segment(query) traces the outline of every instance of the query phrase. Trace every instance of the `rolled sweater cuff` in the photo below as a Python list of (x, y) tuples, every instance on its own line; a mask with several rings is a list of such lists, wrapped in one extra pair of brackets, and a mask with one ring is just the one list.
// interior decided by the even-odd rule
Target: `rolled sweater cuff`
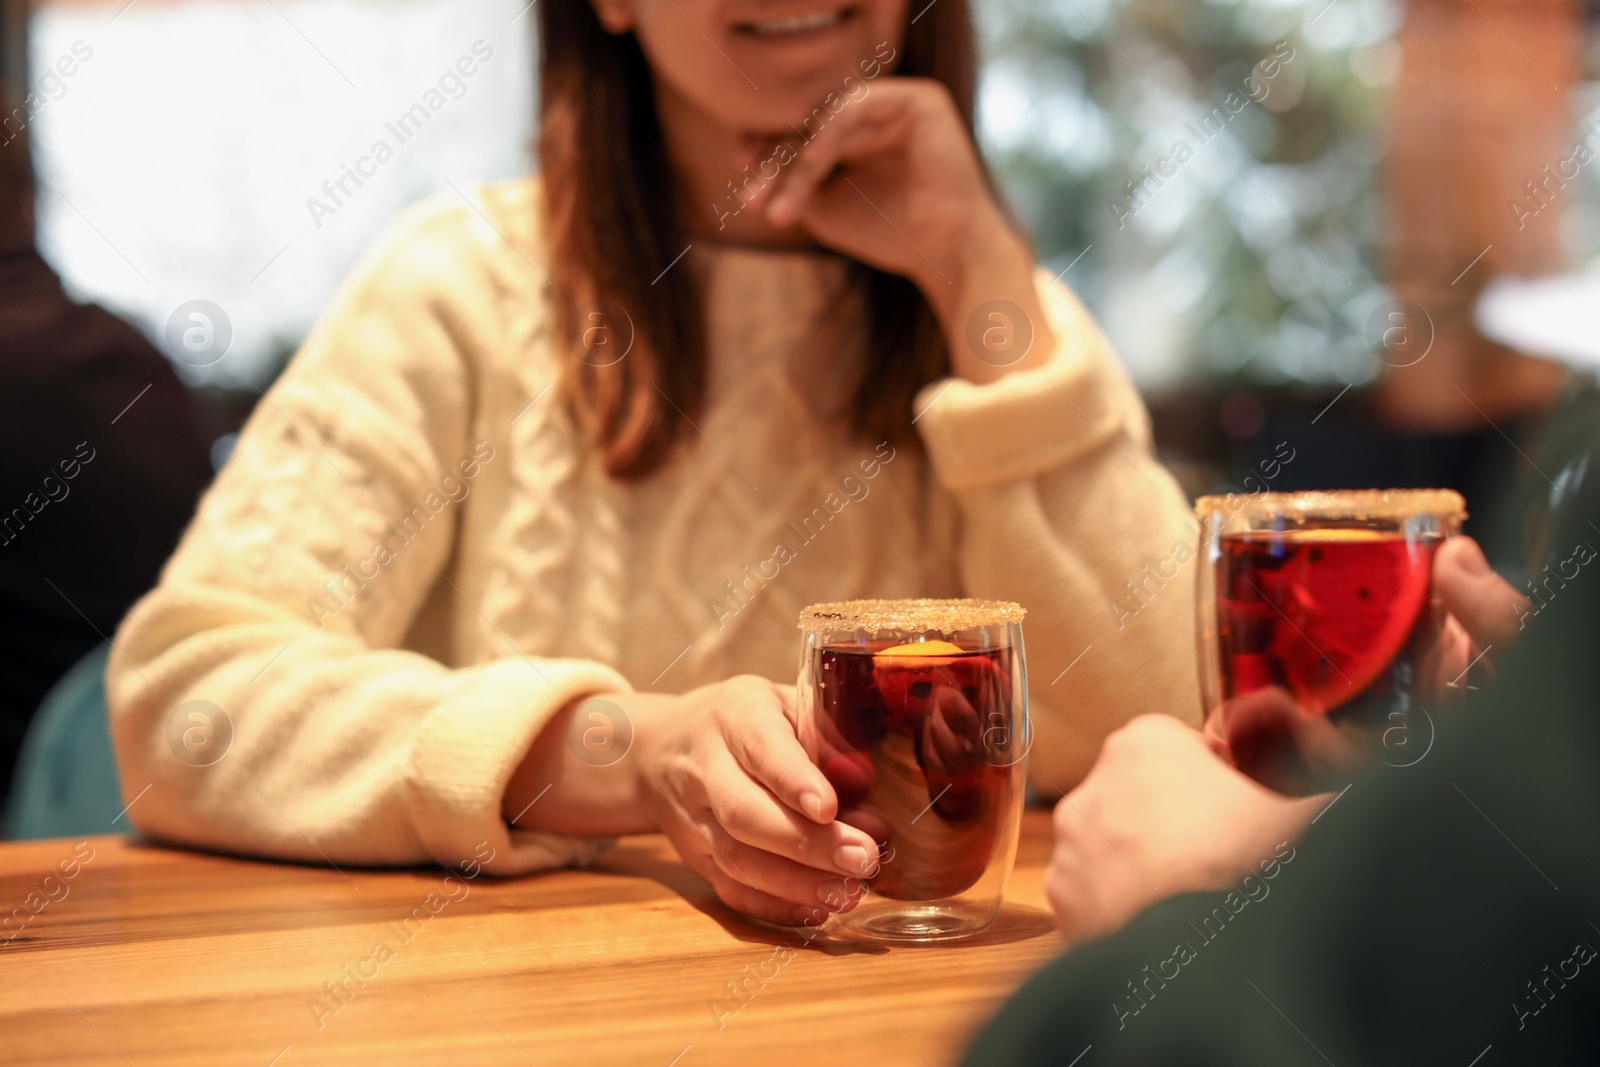
[(1035, 285), (1056, 343), (1045, 365), (1012, 373), (985, 385), (951, 377), (925, 386), (916, 399), (917, 421), (935, 473), (947, 489), (958, 491), (1033, 477), (1060, 466), (1130, 430), (1141, 444), (1148, 439), (1147, 420), (1132, 388), (1100, 330), (1071, 292), (1036, 270)]
[(475, 859), (490, 873), (503, 876), (589, 863), (608, 847), (612, 840), (513, 829), (503, 820), (502, 801), (510, 778), (544, 725), (561, 709), (577, 699), (598, 693), (625, 691), (632, 688), (618, 672), (591, 661), (505, 659), (459, 673), (460, 687), (423, 721), (411, 751), (408, 797), (413, 823), (424, 846), (437, 863), (453, 869)]

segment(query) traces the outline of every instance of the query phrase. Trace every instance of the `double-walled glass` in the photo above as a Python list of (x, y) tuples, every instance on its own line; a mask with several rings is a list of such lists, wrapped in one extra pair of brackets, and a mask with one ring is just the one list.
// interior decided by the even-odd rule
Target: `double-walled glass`
[(1465, 690), (1463, 648), (1442, 640), (1445, 615), (1432, 592), (1433, 560), (1445, 539), (1456, 534), (1466, 514), (1463, 498), (1450, 490), (1367, 490), (1203, 496), (1196, 505), (1202, 547), (1197, 600), (1203, 696), (1209, 730), (1226, 741), (1236, 765), (1275, 787), (1297, 792), (1330, 784), (1317, 776), (1363, 755), (1379, 755), (1397, 766), (1421, 753), (1432, 738), (1431, 712)]
[(839, 794), (840, 820), (864, 830), (879, 844), (880, 864), (876, 875), (846, 883), (854, 906), (829, 918), (826, 930), (846, 937), (911, 941), (945, 940), (973, 935), (995, 922), (1015, 854), (1025, 793), (1025, 761), (1031, 743), (1020, 606), (1007, 602), (968, 600), (868, 600), (812, 605), (801, 614), (802, 643), (799, 678), (799, 734), (805, 749)]

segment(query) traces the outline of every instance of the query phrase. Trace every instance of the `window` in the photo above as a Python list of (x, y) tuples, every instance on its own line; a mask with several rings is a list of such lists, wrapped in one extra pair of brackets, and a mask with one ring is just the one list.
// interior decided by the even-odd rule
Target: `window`
[(78, 298), (101, 301), (159, 339), (171, 311), (192, 298), (211, 300), (228, 314), (234, 336), (228, 357), (208, 368), (179, 367), (192, 383), (227, 387), (265, 380), (297, 346), (361, 251), (399, 210), (430, 194), (523, 175), (530, 169), (533, 121), (532, 14), (526, 0), (270, 0), (264, 4), (217, 0), (115, 4), (55, 2), (35, 9), (30, 67), (47, 100), (32, 122), (41, 249)]

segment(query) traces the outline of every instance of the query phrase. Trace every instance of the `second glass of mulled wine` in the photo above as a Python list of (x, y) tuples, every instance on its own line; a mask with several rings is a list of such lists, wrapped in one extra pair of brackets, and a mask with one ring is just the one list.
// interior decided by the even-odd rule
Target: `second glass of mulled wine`
[(1450, 490), (1366, 490), (1202, 496), (1195, 508), (1202, 525), (1198, 599), (1201, 671), (1208, 732), (1223, 741), (1237, 767), (1276, 789), (1300, 793), (1336, 785), (1330, 777), (1361, 756), (1376, 756), (1399, 767), (1425, 756), (1433, 735), (1432, 713), (1464, 692), (1469, 648), (1444, 633), (1445, 615), (1433, 596), (1433, 559), (1445, 539), (1457, 533), (1465, 516), (1464, 500)]

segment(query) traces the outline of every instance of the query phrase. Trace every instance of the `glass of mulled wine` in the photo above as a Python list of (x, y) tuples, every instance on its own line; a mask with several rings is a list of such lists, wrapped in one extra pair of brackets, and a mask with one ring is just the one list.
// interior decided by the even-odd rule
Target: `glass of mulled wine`
[(1220, 741), (1238, 768), (1281, 792), (1303, 793), (1330, 786), (1335, 771), (1364, 756), (1377, 756), (1398, 767), (1423, 757), (1433, 739), (1432, 713), (1465, 691), (1465, 647), (1444, 634), (1445, 617), (1432, 592), (1434, 555), (1445, 539), (1457, 533), (1466, 513), (1462, 496), (1450, 490), (1368, 490), (1202, 496), (1195, 508), (1201, 524), (1197, 606), (1206, 733)]
[(879, 867), (874, 875), (846, 883), (854, 907), (830, 917), (825, 929), (850, 938), (932, 942), (971, 936), (995, 922), (1014, 857), (1025, 796), (1025, 762), (1030, 743), (1021, 621), (1025, 611), (1015, 603), (973, 600), (864, 600), (810, 606), (800, 616), (803, 635), (799, 685), (799, 735), (809, 754), (837, 791), (841, 820), (868, 832), (879, 845)]

